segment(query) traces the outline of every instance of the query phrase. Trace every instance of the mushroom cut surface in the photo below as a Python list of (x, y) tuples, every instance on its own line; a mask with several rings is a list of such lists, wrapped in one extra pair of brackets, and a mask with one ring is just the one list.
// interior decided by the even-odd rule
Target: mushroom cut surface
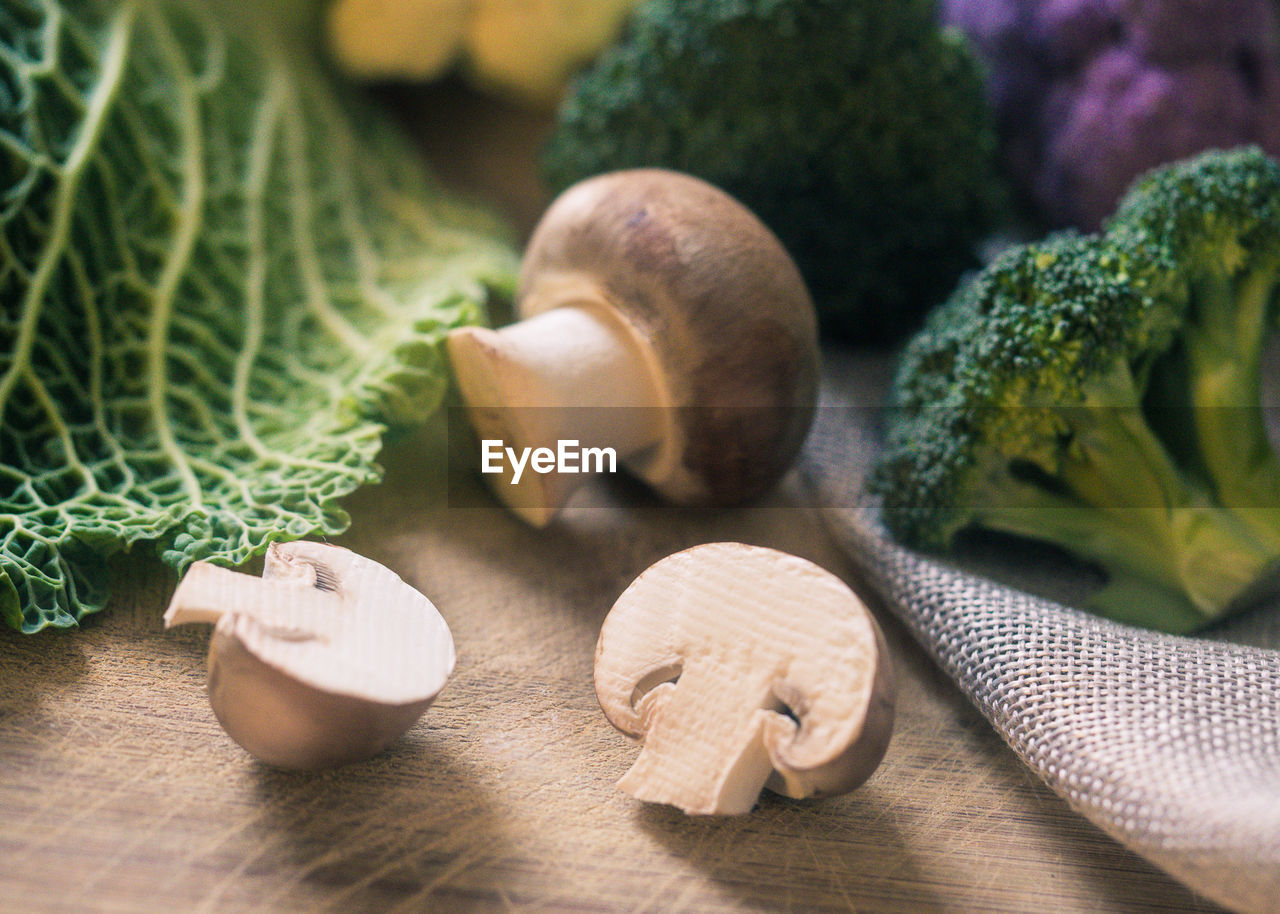
[(691, 814), (732, 814), (750, 811), (763, 787), (797, 799), (849, 791), (870, 776), (882, 758), (891, 734), (895, 696), (892, 671), (882, 634), (861, 600), (838, 578), (806, 560), (773, 550), (733, 542), (698, 546), (662, 560), (644, 572), (621, 596), (604, 622), (596, 651), (595, 684), (601, 708), (615, 728), (642, 742), (641, 754), (618, 786), (639, 799), (673, 805)]

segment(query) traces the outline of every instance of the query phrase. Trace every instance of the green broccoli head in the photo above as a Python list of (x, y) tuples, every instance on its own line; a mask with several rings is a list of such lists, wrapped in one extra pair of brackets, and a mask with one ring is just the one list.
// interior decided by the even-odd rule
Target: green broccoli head
[[(1145, 295), (1127, 272), (1123, 253), (1101, 239), (1065, 234), (1006, 252), (934, 313), (903, 353), (893, 389), (886, 452), (877, 471), (887, 518), (904, 540), (945, 549), (961, 529), (984, 521), (987, 511), (1060, 505), (1058, 486), (1044, 486), (1081, 454), (1073, 431), (1087, 421), (1102, 422), (1136, 406), (1140, 396), (1138, 374), (1145, 355), (1168, 347), (1177, 312)], [(973, 497), (996, 483), (1002, 487), (998, 503)]]
[(549, 182), (558, 190), (595, 173), (626, 167), (661, 166), (695, 174), (723, 188), (755, 211), (792, 252), (810, 286), (827, 332), (865, 341), (885, 341), (915, 327), (925, 312), (974, 261), (974, 244), (995, 225), (1003, 200), (993, 166), (996, 140), (978, 68), (960, 34), (937, 29), (933, 0), (886, 3), (864, 0), (651, 0), (639, 9), (624, 40), (581, 76), (562, 106), (543, 159)]
[(893, 389), (885, 448), (874, 478), (888, 528), (905, 543), (943, 550), (966, 528), (984, 528), (1046, 540), (1103, 567), (1111, 583), (1093, 597), (1094, 608), (1117, 619), (1172, 631), (1193, 630), (1237, 607), (1271, 584), (1280, 564), (1280, 465), (1268, 442), (1260, 400), (1259, 366), (1264, 343), (1276, 320), (1280, 268), (1280, 167), (1254, 149), (1209, 154), (1153, 173), (1137, 183), (1103, 234), (1090, 236), (1063, 235), (1006, 252), (938, 309), (904, 352)]

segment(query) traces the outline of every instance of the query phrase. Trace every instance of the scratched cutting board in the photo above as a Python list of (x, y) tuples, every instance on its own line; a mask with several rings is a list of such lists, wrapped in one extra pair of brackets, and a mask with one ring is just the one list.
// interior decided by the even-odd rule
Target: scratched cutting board
[(898, 664), (901, 693), (898, 728), (883, 767), (864, 788), (844, 798), (800, 804), (768, 796), (751, 816), (719, 821), (690, 820), (669, 809), (642, 806), (612, 787), (637, 751), (608, 726), (593, 700), (590, 663), (599, 625), (613, 600), (637, 573), (667, 553), (704, 541), (737, 539), (792, 551), (847, 574), (809, 512), (780, 495), (768, 506), (707, 516), (659, 507), (628, 485), (593, 488), (562, 524), (538, 534), (494, 508), (447, 508), (434, 499), (420, 458), (439, 445), (426, 433), (389, 454), (389, 480), (353, 502), (353, 533), (340, 541), (391, 567), (433, 599), (452, 626), (458, 646), (457, 673), (426, 717), (390, 751), (373, 761), (320, 775), (283, 773), (257, 764), (222, 734), (204, 698), (205, 630), (161, 630), (160, 615), (172, 585), (165, 570), (146, 560), (120, 562), (116, 605), (78, 632), (0, 636), (0, 910), (264, 910), (357, 909), (685, 911), (730, 910), (1126, 910), (1144, 903), (1196, 910), (1196, 900), (1075, 816), (1030, 775), (891, 620), (881, 613)]

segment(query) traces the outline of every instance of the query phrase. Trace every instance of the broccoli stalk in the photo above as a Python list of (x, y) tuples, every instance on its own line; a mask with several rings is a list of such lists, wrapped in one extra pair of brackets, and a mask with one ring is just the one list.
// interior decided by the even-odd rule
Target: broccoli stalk
[(1276, 319), (1276, 293), (1280, 285), (1280, 166), (1254, 150), (1209, 154), (1155, 174), (1136, 187), (1103, 236), (1062, 236), (1006, 253), (937, 312), (904, 354), (895, 385), (886, 446), (875, 476), (889, 529), (910, 544), (946, 548), (962, 528), (978, 527), (1046, 540), (1102, 567), (1109, 579), (1090, 606), (1114, 619), (1172, 631), (1194, 630), (1274, 588), (1280, 572), (1280, 465), (1267, 437), (1260, 402), (1261, 356)]
[(1179, 631), (1196, 629), (1251, 592), (1254, 585), (1280, 566), (1280, 531), (1273, 528), (1256, 533), (1237, 514), (1214, 503), (1210, 492), (1179, 469), (1138, 406), (1138, 385), (1126, 363), (1118, 361), (1109, 371), (1088, 381), (1080, 405), (1045, 408), (1069, 435), (1069, 444), (1059, 452), (1053, 474), (1023, 458), (1034, 442), (1007, 442), (987, 465), (983, 502), (973, 508), (970, 522), (989, 529), (1050, 542), (1100, 566), (1108, 575), (1108, 585), (1091, 596), (1092, 608), (1121, 621)]
[[(1152, 247), (1165, 280), (1153, 275), (1149, 280), (1168, 294), (1185, 295), (1185, 323), (1168, 351), (1154, 365), (1148, 401), (1154, 420), (1180, 461), (1211, 487), (1217, 502), (1236, 511), (1261, 537), (1274, 538), (1280, 525), (1280, 464), (1268, 436), (1262, 403), (1261, 366), (1266, 343), (1277, 322), (1277, 294), (1280, 289), (1280, 194), (1276, 193), (1271, 161), (1255, 150), (1202, 156), (1186, 166), (1158, 170), (1138, 182), (1108, 227), (1108, 234)], [(1185, 285), (1185, 294), (1174, 291), (1167, 277)]]
[(985, 528), (1051, 542), (1102, 567), (1108, 575), (1108, 585), (1091, 596), (1092, 608), (1121, 621), (1179, 631), (1197, 628), (1249, 594), (1254, 586), (1280, 566), (1280, 541), (1274, 528), (1258, 534), (1234, 512), (1215, 505), (1209, 492), (1179, 470), (1137, 406), (1115, 407), (1115, 395), (1134, 388), (1127, 367), (1121, 366), (1105, 379), (1092, 381), (1087, 403), (1065, 409), (1072, 439), (1053, 477), (1027, 473), (1023, 465), (1003, 459), (1004, 480), (989, 476), (992, 487), (971, 518)]
[(1280, 280), (1280, 263), (1268, 263), (1265, 268), (1251, 270), (1236, 278), (1220, 274), (1196, 283), (1191, 293), (1193, 316), (1181, 341), (1180, 356), (1186, 363), (1177, 373), (1186, 378), (1185, 402), (1193, 404), (1222, 404), (1215, 408), (1191, 409), (1190, 420), (1199, 460), (1221, 503), (1231, 506), (1262, 532), (1275, 531), (1275, 508), (1280, 505), (1280, 466), (1268, 437), (1261, 402), (1261, 360), (1274, 309), (1273, 302)]

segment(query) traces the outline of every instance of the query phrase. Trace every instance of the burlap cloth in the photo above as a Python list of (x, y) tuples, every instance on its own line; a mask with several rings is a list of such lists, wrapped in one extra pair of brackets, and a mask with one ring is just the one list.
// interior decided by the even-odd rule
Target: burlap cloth
[(1098, 582), (1093, 573), (1055, 553), (1007, 540), (977, 539), (948, 560), (920, 555), (891, 543), (877, 522), (874, 504), (860, 488), (875, 451), (877, 419), (887, 373), (885, 360), (830, 354), (823, 403), (805, 454), (804, 474), (835, 535), (884, 600), (1008, 742), (1012, 749), (1076, 810), (1118, 840), (1202, 894), (1228, 907), (1245, 911), (1280, 911), (1280, 650), (1280, 602), (1263, 606), (1195, 638), (1168, 636), (1111, 623), (1071, 607)]

